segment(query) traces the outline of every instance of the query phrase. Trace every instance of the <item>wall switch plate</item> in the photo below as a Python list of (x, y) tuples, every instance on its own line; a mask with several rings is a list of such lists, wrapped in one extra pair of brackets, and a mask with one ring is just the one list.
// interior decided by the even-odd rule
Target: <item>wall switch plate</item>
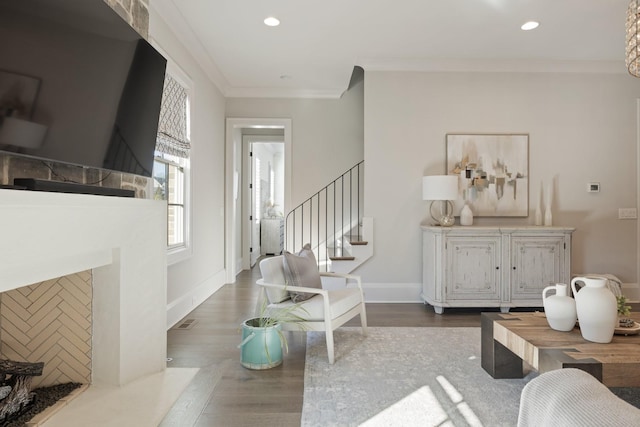
[(587, 191), (590, 192), (599, 192), (600, 190), (600, 183), (598, 182), (590, 182), (589, 184), (588, 182)]
[(618, 211), (618, 219), (637, 219), (637, 209), (635, 208), (619, 208)]

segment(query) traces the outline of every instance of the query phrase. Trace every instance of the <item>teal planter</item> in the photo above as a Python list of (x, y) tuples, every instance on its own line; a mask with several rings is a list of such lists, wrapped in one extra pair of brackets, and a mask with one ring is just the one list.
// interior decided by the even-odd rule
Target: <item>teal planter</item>
[(242, 343), (238, 346), (241, 350), (241, 363), (245, 368), (259, 370), (272, 368), (282, 364), (282, 343), (280, 333), (282, 326), (278, 324), (268, 327), (253, 326), (258, 324), (258, 319), (249, 319), (242, 323)]

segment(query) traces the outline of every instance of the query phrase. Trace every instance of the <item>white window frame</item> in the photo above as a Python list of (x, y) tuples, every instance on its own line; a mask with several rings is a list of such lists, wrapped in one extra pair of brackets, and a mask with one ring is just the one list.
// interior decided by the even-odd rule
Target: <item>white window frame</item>
[[(171, 259), (170, 264), (180, 260), (178, 256), (174, 257), (173, 254), (180, 254), (191, 247), (189, 229), (190, 229), (189, 218), (189, 200), (188, 193), (190, 186), (188, 181), (190, 173), (189, 160), (175, 157), (156, 152), (155, 161), (167, 165), (173, 166), (182, 170), (183, 178), (183, 192), (182, 203), (173, 205), (181, 206), (183, 210), (182, 227), (183, 242), (172, 245), (168, 245), (168, 255), (172, 258), (178, 258), (177, 260)], [(167, 199), (167, 216), (169, 213), (169, 207), (170, 203)], [(166, 226), (169, 227), (168, 221)]]
[[(167, 246), (167, 264), (172, 265), (190, 258), (193, 254), (192, 239), (192, 202), (191, 167), (190, 159), (184, 159), (179, 164), (183, 168), (184, 178), (184, 243), (179, 245), (171, 246)], [(166, 73), (168, 74), (184, 87), (187, 93), (187, 136), (191, 143), (191, 157), (193, 154), (193, 142), (190, 137), (191, 133), (191, 106), (193, 103), (194, 86), (193, 82), (188, 76), (152, 39), (152, 45), (167, 58), (167, 64)], [(167, 160), (156, 156), (156, 160), (167, 162)], [(167, 217), (169, 212), (167, 204)], [(169, 225), (167, 221), (167, 232)]]

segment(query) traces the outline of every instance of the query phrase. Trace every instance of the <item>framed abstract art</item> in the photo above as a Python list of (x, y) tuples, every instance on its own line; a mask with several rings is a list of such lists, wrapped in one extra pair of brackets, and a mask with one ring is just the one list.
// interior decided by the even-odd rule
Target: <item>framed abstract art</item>
[(469, 205), (475, 217), (528, 217), (529, 186), (528, 155), (529, 134), (446, 134), (447, 156), (447, 173), (460, 176), (458, 198), (454, 202), (454, 211), (458, 214), (465, 204)]

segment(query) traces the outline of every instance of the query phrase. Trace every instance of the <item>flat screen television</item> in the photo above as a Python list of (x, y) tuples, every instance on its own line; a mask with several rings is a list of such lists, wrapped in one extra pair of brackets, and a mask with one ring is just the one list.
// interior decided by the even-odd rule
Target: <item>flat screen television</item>
[(151, 177), (166, 64), (164, 57), (159, 53), (102, 0), (0, 0), (0, 151), (31, 156), (36, 158), (130, 173)]

